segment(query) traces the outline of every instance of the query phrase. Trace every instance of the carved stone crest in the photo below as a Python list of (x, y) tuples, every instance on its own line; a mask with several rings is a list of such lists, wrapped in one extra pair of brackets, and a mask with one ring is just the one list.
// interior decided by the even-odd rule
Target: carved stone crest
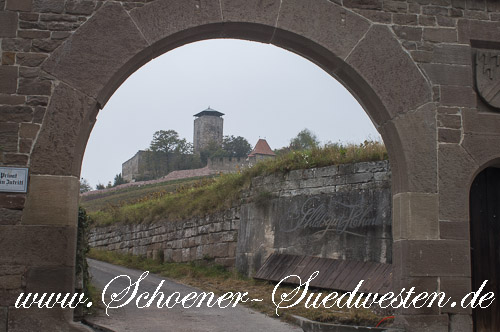
[(485, 102), (496, 108), (500, 108), (500, 51), (494, 51), (490, 50), (486, 51), (477, 50), (476, 57), (476, 83), (478, 92)]

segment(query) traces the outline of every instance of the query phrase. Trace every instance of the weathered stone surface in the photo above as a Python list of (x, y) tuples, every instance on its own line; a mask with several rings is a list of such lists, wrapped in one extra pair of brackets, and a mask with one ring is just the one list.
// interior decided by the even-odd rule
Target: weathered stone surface
[(394, 240), (406, 239), (415, 240), (422, 240), (439, 239), (438, 208), (438, 194), (408, 193), (402, 193), (394, 195), (394, 220), (397, 220), (393, 228)]
[(498, 32), (500, 26), (500, 22), (490, 22), (475, 20), (460, 19), (458, 22), (458, 42), (463, 43), (470, 43), (471, 40), (476, 40), (487, 41), (486, 44), (489, 42), (500, 42), (500, 36)]
[(36, 138), (38, 132), (40, 128), (41, 127), (37, 124), (26, 123), (22, 123), (19, 130), (19, 134), (21, 138), (28, 138), (32, 139)]
[(0, 81), (0, 93), (4, 93), (11, 94), (15, 93), (17, 88), (17, 84), (18, 72), (17, 67), (13, 66), (6, 66), (2, 65), (1, 67), (0, 65), (0, 77), (2, 78)]
[(20, 13), (19, 15), (19, 19), (22, 21), (31, 21), (35, 22), (38, 21), (40, 15), (37, 13)]
[(66, 13), (72, 14), (83, 15), (87, 15), (91, 14), (94, 10), (96, 6), (96, 1), (94, 0), (70, 0), (68, 2), (67, 0), (65, 7), (66, 9)]
[[(477, 168), (476, 164), (469, 154), (460, 146), (453, 144), (440, 144), (438, 153), (439, 163), (439, 201), (440, 220), (463, 221), (468, 221), (468, 207), (469, 203), (468, 199), (470, 186), (473, 180), (472, 176)], [(462, 179), (459, 181), (456, 179)]]
[(441, 96), (440, 100), (442, 105), (452, 106), (471, 107), (476, 107), (476, 95), (472, 87), (448, 86), (441, 86)]
[(460, 143), (462, 135), (462, 134), (461, 130), (457, 129), (438, 128), (438, 141), (442, 143)]
[(22, 39), (18, 38), (4, 38), (2, 41), (2, 50), (5, 51), (21, 51), (25, 52), (30, 50), (31, 44), (31, 40)]
[(443, 239), (468, 240), (470, 238), (469, 223), (465, 221), (453, 222), (455, 221), (440, 221), (439, 225), (440, 231), (440, 238)]
[(374, 10), (378, 10), (382, 9), (382, 0), (344, 0), (344, 6), (352, 8), (369, 9)]
[(59, 40), (52, 40), (38, 39), (34, 39), (32, 45), (32, 50), (36, 52), (51, 52), (57, 48), (61, 43), (61, 41)]
[(29, 161), (28, 155), (17, 153), (4, 153), (3, 156), (3, 163), (4, 165), (15, 166), (24, 167), (28, 166), (28, 159)]
[(30, 267), (26, 277), (26, 292), (53, 293), (65, 293), (74, 291), (74, 272), (72, 267)]
[(467, 86), (472, 86), (472, 71), (471, 67), (467, 66), (463, 66), (442, 64), (422, 64), (421, 67), (429, 78), (433, 85), (444, 85)]
[(36, 39), (49, 38), (50, 36), (50, 31), (32, 30), (19, 30), (17, 35), (19, 38), (32, 39)]
[(26, 203), (24, 211), (22, 223), (25, 224), (48, 225), (63, 225), (76, 226), (78, 203), (79, 183), (78, 178), (72, 177), (31, 175)]
[[(471, 278), (444, 277), (440, 277), (440, 291), (445, 292), (447, 297), (452, 297), (449, 303), (440, 310), (444, 313), (465, 314), (471, 314), (472, 311), (470, 307), (466, 308), (462, 308), (460, 302), (465, 295), (472, 291), (471, 286)], [(451, 305), (452, 302), (456, 302), (457, 305), (453, 307)]]
[[(374, 90), (377, 95), (382, 101), (388, 112), (390, 117), (394, 117), (397, 113), (403, 113), (415, 109), (431, 99), (430, 90), (425, 79), (420, 72), (407, 53), (403, 51), (398, 43), (386, 27), (374, 27), (366, 34), (366, 36), (352, 52), (346, 60), (368, 83)], [(396, 90), (393, 83), (401, 78), (401, 73), (404, 73), (407, 84), (400, 86)], [(380, 123), (388, 120), (387, 116), (379, 120), (380, 116), (372, 115), (376, 123)], [(386, 59), (382, 62), (378, 62), (374, 59), (382, 59)]]
[(33, 111), (31, 107), (23, 106), (13, 106), (7, 105), (9, 106), (0, 106), (0, 121), (9, 122), (30, 122), (33, 117)]
[(34, 0), (7, 0), (6, 7), (7, 10), (22, 11), (31, 11), (32, 7), (32, 1)]
[(463, 139), (462, 145), (469, 155), (474, 158), (475, 162), (479, 165), (483, 166), (490, 165), (495, 165), (500, 157), (500, 148), (498, 145), (500, 142), (500, 135), (494, 135), (488, 136), (484, 135), (465, 134)]
[(20, 194), (4, 193), (0, 193), (0, 208), (15, 209), (21, 210), (24, 207), (25, 199), (26, 194)]
[(423, 37), (425, 41), (435, 42), (452, 43), (457, 42), (458, 35), (456, 29), (452, 28), (425, 28), (424, 31)]
[(9, 37), (15, 37), (16, 35), (18, 21), (18, 17), (17, 13), (9, 11), (0, 11), (0, 38)]
[[(204, 0), (197, 3), (179, 0), (167, 1), (149, 3), (142, 7), (133, 9), (130, 14), (148, 42), (152, 44), (160, 42), (155, 48), (168, 50), (172, 48), (174, 43), (176, 46), (185, 43), (181, 41), (188, 37), (180, 35), (176, 37), (171, 35), (196, 26), (214, 23), (218, 23), (222, 21), (221, 12), (221, 5), (219, 1), (211, 0)], [(165, 17), (173, 18), (182, 16), (183, 20), (177, 20), (176, 24), (172, 24), (170, 20), (166, 20)], [(221, 36), (221, 32), (217, 32), (214, 36)], [(207, 32), (211, 34), (210, 29), (206, 28)]]
[(31, 106), (46, 106), (48, 103), (48, 97), (42, 96), (29, 96), (27, 99), (27, 104)]
[(397, 36), (407, 41), (421, 41), (422, 37), (423, 30), (419, 27), (399, 26), (393, 26), (393, 29)]
[(74, 267), (74, 254), (76, 239), (76, 227), (35, 226), (10, 226), (0, 225), (0, 250), (3, 254), (0, 257), (0, 264), (23, 264), (35, 266), (47, 266), (52, 265)]
[[(337, 57), (344, 59), (353, 49), (359, 41), (366, 33), (370, 26), (369, 22), (361, 16), (355, 15), (335, 4), (325, 0), (312, 2), (304, 0), (282, 2), (279, 18), (277, 24), (278, 31), (275, 34), (272, 43), (296, 51), (300, 54), (305, 50), (301, 49), (298, 41), (296, 36), (289, 36), (285, 33), (282, 34), (281, 30), (299, 35), (305, 37), (327, 49)], [(310, 17), (316, 17), (312, 21)]]
[(0, 332), (7, 332), (8, 313), (8, 307), (2, 307), (4, 306), (0, 307)]
[(46, 54), (34, 53), (17, 53), (17, 64), (22, 66), (35, 67), (39, 66), (47, 57), (47, 55)]
[[(398, 154), (395, 161), (391, 160), (392, 169), (394, 175), (394, 162), (398, 164), (395, 166), (401, 168), (398, 170), (402, 175), (401, 182), (395, 183), (398, 187), (393, 187), (393, 193), (400, 192), (421, 192), (434, 193), (437, 189), (437, 175), (435, 171), (437, 164), (437, 157), (435, 144), (436, 140), (436, 125), (434, 105), (431, 103), (420, 109), (416, 112), (409, 113), (396, 119), (389, 123), (381, 129), (385, 142), (392, 140), (396, 137), (401, 141), (401, 147), (393, 151)], [(408, 132), (412, 132), (412, 137), (419, 137), (418, 140), (409, 138)]]
[[(78, 176), (81, 162), (81, 157), (78, 150), (83, 148), (88, 136), (84, 136), (83, 131), (88, 128), (82, 128), (93, 112), (96, 106), (95, 101), (63, 84), (59, 84), (53, 94), (51, 102), (48, 108), (44, 125), (39, 135), (33, 151), (31, 163), (31, 174), (70, 175)], [(64, 124), (60, 123), (64, 120)], [(83, 149), (80, 153), (83, 154)]]
[[(280, 5), (280, 1), (274, 0), (257, 1), (253, 0), (252, 1), (238, 0), (240, 1), (223, 0), (221, 3), (222, 17), (224, 22), (248, 22), (261, 24), (273, 27), (275, 26), (278, 18), (278, 12)], [(270, 40), (271, 35), (269, 35)], [(272, 31), (272, 29), (268, 31)]]
[(15, 63), (15, 53), (11, 52), (3, 52), (2, 54), (1, 63), (4, 65), (14, 65)]
[(20, 210), (7, 209), (5, 208), (0, 208), (0, 225), (13, 225), (17, 224), (21, 221), (22, 213), (24, 213)]
[(415, 240), (401, 240), (394, 243), (395, 250), (401, 250), (402, 257), (405, 257), (405, 264), (402, 275), (410, 277), (427, 276), (442, 276), (470, 277), (470, 261), (469, 254), (470, 250), (468, 241), (450, 240), (429, 240), (425, 241)]
[(473, 134), (478, 135), (485, 134), (494, 135), (498, 134), (498, 126), (500, 126), (500, 117), (498, 113), (486, 112), (479, 112), (475, 109), (464, 108), (462, 112), (463, 124), (465, 134)]
[(49, 1), (45, 0), (33, 0), (33, 7), (34, 11), (44, 13), (44, 12), (61, 13), (64, 11), (64, 6), (65, 0), (53, 0)]
[(472, 317), (469, 315), (462, 315), (452, 314), (450, 315), (449, 324), (449, 329), (450, 331), (459, 332), (468, 332), (473, 330), (473, 324)]
[(24, 104), (25, 100), (26, 100), (24, 96), (17, 96), (0, 94), (0, 104), (7, 105), (20, 105)]
[(50, 95), (51, 93), (52, 85), (51, 81), (41, 78), (20, 78), (19, 81), (18, 93), (25, 95)]
[(439, 108), (438, 110), (437, 123), (438, 127), (449, 128), (454, 129), (458, 129), (462, 128), (462, 118), (460, 110), (457, 108)]
[[(130, 17), (119, 4), (109, 3), (100, 8), (98, 12), (84, 25), (80, 28), (45, 61), (43, 68), (48, 72), (77, 89), (91, 96), (99, 99), (100, 103), (104, 105), (108, 98), (125, 78), (119, 71), (124, 71), (122, 67), (132, 60), (136, 55), (147, 47), (146, 42)], [(132, 66), (134, 71), (139, 65)], [(92, 47), (87, 46), (92, 43)]]
[(0, 131), (2, 134), (0, 137), (0, 150), (7, 152), (17, 152), (19, 125), (16, 123), (0, 123)]

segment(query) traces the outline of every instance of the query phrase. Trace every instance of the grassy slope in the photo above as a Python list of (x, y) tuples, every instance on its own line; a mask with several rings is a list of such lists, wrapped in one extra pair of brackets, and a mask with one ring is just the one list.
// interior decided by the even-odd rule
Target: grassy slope
[(92, 213), (112, 207), (116, 207), (133, 204), (139, 201), (157, 196), (162, 193), (171, 192), (175, 192), (180, 187), (187, 186), (191, 187), (200, 181), (203, 177), (194, 177), (192, 178), (182, 179), (147, 185), (130, 187), (125, 188), (100, 194), (96, 194), (80, 197), (80, 204), (87, 212)]
[[(285, 174), (291, 170), (321, 167), (338, 164), (366, 161), (377, 161), (387, 159), (387, 153), (385, 147), (379, 142), (366, 142), (360, 145), (344, 145), (336, 144), (311, 150), (292, 152), (274, 159), (270, 159), (260, 162), (253, 167), (236, 174), (227, 174), (216, 178), (196, 180), (191, 180), (174, 184), (166, 189), (151, 190), (145, 197), (138, 193), (129, 192), (124, 194), (117, 193), (115, 199), (112, 194), (101, 202), (91, 201), (83, 203), (84, 207), (88, 204), (90, 215), (95, 221), (97, 225), (107, 225), (117, 222), (131, 223), (150, 222), (161, 219), (168, 220), (178, 220), (196, 216), (200, 216), (229, 208), (238, 202), (241, 191), (249, 187), (252, 179), (257, 176), (279, 173)], [(126, 198), (134, 195), (135, 200)], [(119, 198), (119, 194), (126, 197)]]

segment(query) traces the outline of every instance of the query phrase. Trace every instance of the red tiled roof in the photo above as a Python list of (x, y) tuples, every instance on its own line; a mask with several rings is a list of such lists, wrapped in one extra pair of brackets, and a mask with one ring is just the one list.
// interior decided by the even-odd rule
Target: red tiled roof
[(254, 156), (258, 154), (263, 155), (270, 155), (274, 156), (276, 155), (271, 149), (269, 145), (265, 139), (259, 139), (257, 143), (252, 151), (248, 156), (250, 157)]

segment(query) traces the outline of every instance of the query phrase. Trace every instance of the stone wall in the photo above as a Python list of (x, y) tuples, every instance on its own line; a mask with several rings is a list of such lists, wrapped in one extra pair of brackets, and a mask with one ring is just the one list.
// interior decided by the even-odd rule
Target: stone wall
[(307, 170), (296, 170), (284, 175), (274, 175), (255, 178), (249, 190), (243, 194), (243, 203), (229, 210), (204, 217), (174, 222), (161, 221), (154, 224), (118, 225), (93, 229), (90, 236), (90, 245), (97, 248), (177, 262), (184, 262), (213, 257), (217, 263), (237, 267), (239, 271), (250, 275), (258, 270), (268, 256), (274, 252), (332, 258), (391, 263), (392, 257), (390, 168), (387, 161), (334, 166)]
[(276, 175), (256, 178), (252, 183), (251, 190), (245, 194), (245, 202), (241, 207), (241, 218), (236, 261), (238, 270), (251, 275), (258, 270), (272, 252), (329, 258), (392, 263), (391, 174), (388, 161), (340, 165), (314, 169), (292, 171), (286, 175)]
[(234, 266), (237, 236), (240, 223), (238, 209), (232, 209), (227, 211), (206, 216), (205, 218), (195, 218), (174, 222), (162, 221), (152, 224), (119, 224), (106, 227), (95, 228), (90, 231), (89, 242), (91, 247), (112, 251), (118, 251), (171, 262), (185, 262), (210, 258), (214, 258), (217, 263), (227, 266)]

